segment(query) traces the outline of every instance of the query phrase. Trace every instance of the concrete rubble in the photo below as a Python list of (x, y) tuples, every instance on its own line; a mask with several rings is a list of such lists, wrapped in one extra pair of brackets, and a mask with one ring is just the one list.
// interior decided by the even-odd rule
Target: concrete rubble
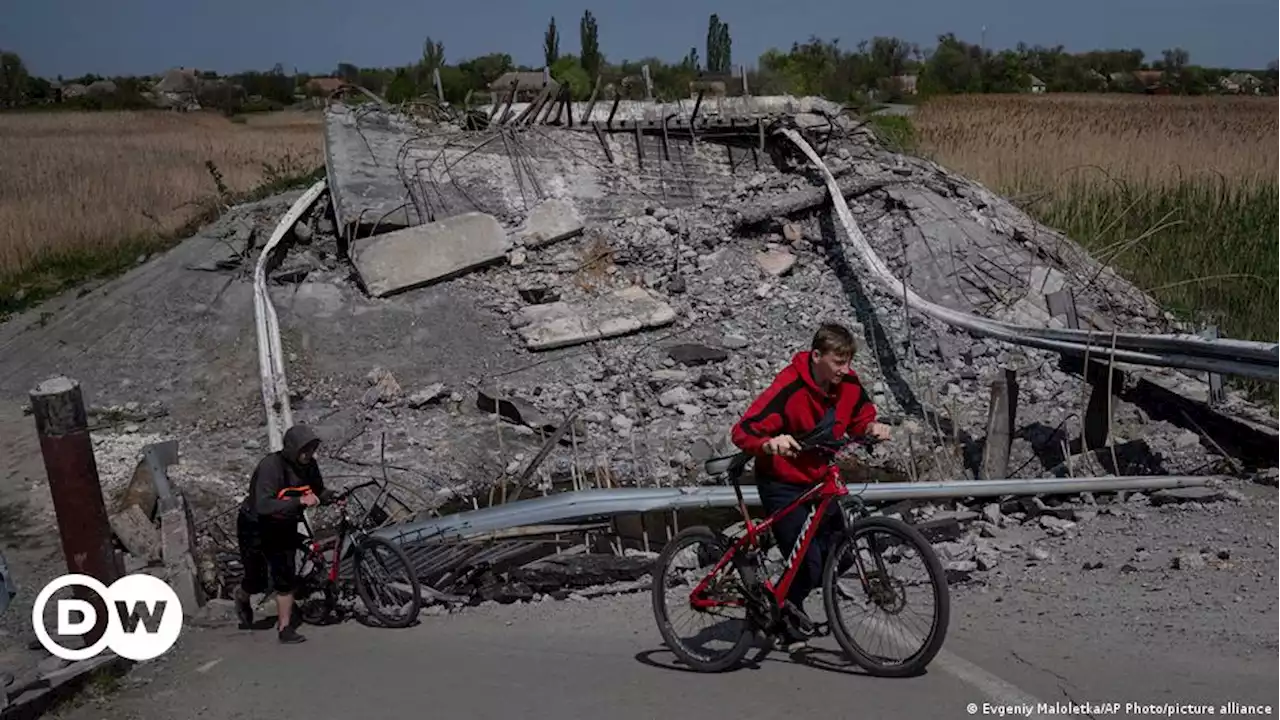
[[(450, 512), (565, 488), (704, 483), (700, 462), (731, 450), (727, 430), (824, 320), (846, 323), (860, 339), (854, 365), (896, 440), (847, 467), (854, 481), (976, 478), (985, 444), (990, 380), (1007, 368), (1016, 371), (1019, 389), (1008, 476), (1233, 473), (1275, 486), (1276, 456), (1246, 452), (1219, 431), (1194, 426), (1157, 399), (1121, 382), (1102, 413), (1110, 420), (1102, 443), (1084, 428), (1097, 409), (1090, 383), (1056, 354), (980, 339), (904, 310), (896, 294), (870, 282), (856, 260), (845, 256), (817, 178), (762, 124), (746, 122), (725, 142), (710, 130), (697, 134), (540, 127), (472, 132), (444, 124), (427, 130), (391, 112), (333, 106), (325, 119), (330, 189), (269, 266), (271, 296), (280, 314), (294, 418), (319, 429), (326, 477), (378, 475), (383, 456), (398, 493), (416, 512)], [(1061, 327), (1043, 295), (1070, 287), (1082, 327), (1158, 333), (1177, 327), (1171, 315), (1061, 235), (1036, 223), (1006, 199), (933, 163), (887, 151), (864, 128), (819, 101), (792, 98), (775, 107), (817, 140), (861, 227), (889, 267), (928, 300), (1001, 320)], [(198, 526), (192, 564), (163, 557), (157, 557), (137, 512), (122, 507), (117, 534), (142, 568), (200, 578), (204, 593), (225, 597), (235, 568), (233, 508), (265, 446), (251, 341), (230, 328), (252, 326), (243, 271), (287, 203), (275, 202), (216, 226), (196, 275), (235, 279), (216, 301), (183, 300), (174, 316), (212, 329), (190, 344), (193, 357), (218, 356), (200, 370), (195, 398), (235, 394), (235, 401), (151, 404), (159, 389), (103, 383), (104, 416), (116, 424), (95, 434), (105, 492), (114, 499), (129, 485), (141, 446), (167, 436), (182, 440), (184, 464), (171, 468)], [(1052, 542), (1069, 540), (1100, 513), (1190, 512), (1229, 504), (1228, 495), (1156, 495), (1147, 498), (1060, 499), (1066, 506), (983, 503), (972, 507), (912, 508), (909, 516), (943, 543), (952, 580), (970, 582), (1018, 565), (1050, 562)], [(470, 600), (553, 597), (553, 577), (586, 577), (634, 589), (645, 581), (638, 569), (554, 574), (549, 560), (538, 577), (525, 564), (447, 588)], [(1148, 369), (1143, 372), (1195, 400), (1208, 395), (1204, 377)], [(1267, 426), (1267, 414), (1234, 392), (1217, 412)], [(603, 551), (577, 533), (566, 533), (576, 557), (588, 569)], [(167, 393), (189, 382), (148, 366)], [(731, 104), (700, 110), (726, 119), (748, 110)], [(651, 106), (618, 117), (660, 120)], [(123, 358), (110, 372), (128, 375)]]
[[(710, 141), (547, 128), (470, 133), (443, 124), (427, 132), (387, 112), (352, 113), (339, 105), (329, 112), (325, 136), (332, 160), (330, 197), (308, 218), (282, 266), (298, 257), (314, 269), (303, 276), (275, 276), (290, 289), (293, 332), (317, 339), (289, 373), (297, 420), (315, 423), (330, 440), (326, 466), (369, 472), (384, 451), (376, 436), (387, 433), (386, 462), (429, 508), (450, 511), (471, 507), (468, 498), (560, 488), (697, 482), (700, 461), (730, 450), (726, 430), (823, 320), (843, 321), (861, 338), (855, 367), (898, 440), (852, 468), (858, 478), (906, 480), (976, 478), (985, 440), (989, 380), (1007, 368), (1017, 372), (1019, 391), (1008, 474), (1017, 477), (1123, 474), (1197, 474), (1245, 465), (1265, 484), (1276, 458), (1221, 451), (1222, 444), (1141, 394), (1121, 392), (1111, 400), (1109, 443), (1090, 443), (1081, 417), (1093, 416), (1096, 392), (1053, 353), (999, 344), (905, 312), (892, 292), (865, 281), (857, 262), (844, 257), (816, 181), (782, 148), (747, 150)], [(1083, 327), (1166, 333), (1179, 325), (1151, 299), (1004, 199), (934, 163), (888, 152), (856, 124), (815, 114), (794, 124), (821, 135), (826, 159), (875, 250), (923, 296), (946, 306), (1008, 321), (1063, 327), (1043, 296), (1070, 287)], [(914, 519), (932, 534), (982, 539), (948, 550), (949, 574), (959, 582), (1008, 564), (1009, 551), (1036, 560), (1045, 549), (995, 543), (1003, 523), (1023, 521), (1046, 537), (1067, 538), (1090, 510), (1042, 512), (987, 503), (954, 517)], [(507, 575), (471, 590), (473, 597), (527, 597), (529, 582)], [(1146, 370), (1191, 397), (1204, 397), (1204, 378)], [(1220, 411), (1266, 424), (1265, 415), (1234, 394)], [(571, 413), (573, 428), (545, 454), (537, 450)], [(413, 165), (407, 185), (398, 175)]]

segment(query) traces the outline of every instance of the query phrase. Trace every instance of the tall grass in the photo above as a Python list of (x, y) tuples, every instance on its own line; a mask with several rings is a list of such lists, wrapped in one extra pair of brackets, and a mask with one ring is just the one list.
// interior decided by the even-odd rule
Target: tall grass
[(1277, 181), (1277, 104), (1267, 98), (1068, 96), (979, 96), (939, 98), (922, 106), (914, 123), (921, 149), (940, 162), (1013, 198), (1044, 223), (1062, 230), (1177, 313), (1197, 322), (1216, 324), (1225, 336), (1261, 340), (1277, 340), (1277, 281), (1280, 191)]
[(323, 164), (319, 113), (278, 113), (233, 120), (211, 113), (148, 112), (98, 112), (0, 113), (0, 315), (84, 278), (110, 272), (209, 216), (220, 202), (236, 199), (266, 182), (280, 184), (281, 179), (307, 175)]

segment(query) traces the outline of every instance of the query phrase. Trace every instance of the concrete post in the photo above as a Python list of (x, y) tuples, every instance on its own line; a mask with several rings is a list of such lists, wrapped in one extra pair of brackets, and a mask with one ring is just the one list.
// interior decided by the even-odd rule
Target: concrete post
[[(120, 577), (112, 545), (112, 533), (104, 501), (88, 427), (82, 392), (77, 382), (61, 375), (42, 382), (29, 394), (58, 525), (67, 568), (70, 573), (88, 575), (108, 585)], [(93, 644), (106, 630), (107, 610), (98, 595), (84, 588), (77, 588), (77, 594), (95, 607), (99, 622), (85, 638), (86, 644)]]
[(981, 472), (982, 479), (1007, 479), (1013, 429), (1015, 425), (1018, 387), (1016, 372), (1006, 367), (1001, 372), (992, 379), (990, 385), (991, 391), (986, 439), (983, 448)]

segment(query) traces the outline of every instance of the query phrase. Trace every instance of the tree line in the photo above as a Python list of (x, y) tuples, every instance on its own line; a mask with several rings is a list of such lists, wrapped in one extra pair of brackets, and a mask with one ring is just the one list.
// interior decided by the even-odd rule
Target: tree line
[[(713, 13), (708, 19), (705, 41), (674, 62), (652, 57), (612, 62), (601, 49), (599, 22), (589, 9), (578, 19), (578, 54), (562, 51), (560, 27), (553, 16), (543, 34), (543, 64), (537, 67), (517, 64), (509, 53), (494, 53), (448, 62), (442, 40), (426, 38), (419, 58), (399, 67), (369, 68), (342, 61), (331, 74), (351, 83), (359, 84), (397, 103), (437, 95), (435, 79), (438, 72), (443, 99), (455, 103), (475, 98), (506, 72), (547, 70), (579, 100), (592, 92), (598, 77), (605, 86), (639, 74), (647, 65), (654, 98), (668, 100), (690, 96), (690, 82), (701, 79), (723, 80), (732, 95), (745, 84), (752, 94), (818, 95), (842, 103), (900, 100), (912, 95), (1021, 92), (1034, 89), (1050, 92), (1166, 92), (1191, 95), (1220, 92), (1219, 79), (1238, 71), (1194, 65), (1187, 50), (1172, 47), (1149, 59), (1141, 49), (1109, 49), (1071, 53), (1062, 47), (1026, 46), (997, 50), (967, 42), (950, 33), (939, 36), (936, 45), (928, 49), (895, 37), (875, 37), (848, 48), (835, 39), (814, 38), (764, 52), (750, 69), (735, 65), (729, 24)], [(248, 97), (275, 105), (288, 105), (305, 92), (310, 75), (285, 73), (279, 64), (269, 72), (244, 72), (225, 78)], [(52, 82), (28, 74), (16, 53), (0, 52), (0, 107), (46, 102), (56, 93)], [(136, 78), (114, 78), (120, 95), (141, 98), (147, 87)], [(1261, 87), (1274, 93), (1277, 63), (1272, 62), (1265, 71), (1250, 71)], [(94, 75), (59, 83), (94, 81)]]

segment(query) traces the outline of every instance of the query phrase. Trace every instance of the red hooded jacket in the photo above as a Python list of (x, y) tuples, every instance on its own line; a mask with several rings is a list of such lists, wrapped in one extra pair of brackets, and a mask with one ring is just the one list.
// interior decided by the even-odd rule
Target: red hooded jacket
[(852, 371), (841, 380), (831, 395), (822, 391), (812, 376), (809, 350), (796, 354), (790, 363), (752, 404), (732, 430), (732, 441), (740, 449), (754, 456), (757, 475), (785, 482), (807, 485), (821, 482), (828, 463), (815, 453), (805, 453), (793, 458), (763, 454), (763, 443), (780, 434), (799, 436), (813, 429), (825, 414), (835, 410), (835, 437), (860, 436), (877, 417), (877, 410), (868, 397), (857, 376)]

